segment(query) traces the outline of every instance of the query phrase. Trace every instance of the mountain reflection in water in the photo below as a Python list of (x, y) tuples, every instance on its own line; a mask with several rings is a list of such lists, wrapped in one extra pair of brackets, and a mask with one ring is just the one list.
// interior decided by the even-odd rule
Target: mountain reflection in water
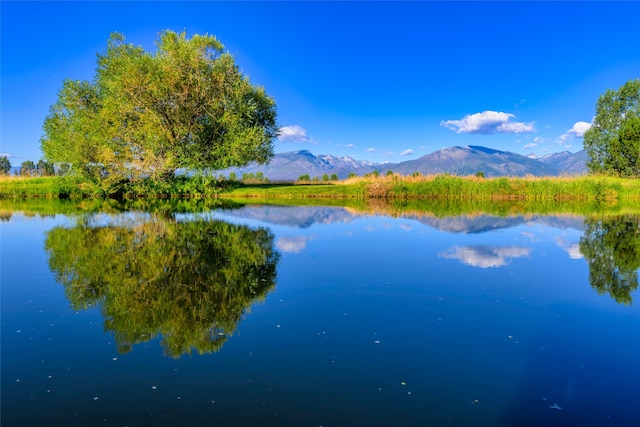
[[(631, 293), (638, 288), (637, 270), (640, 266), (640, 216), (631, 214), (603, 217), (586, 217), (575, 215), (517, 215), (506, 217), (487, 214), (463, 215), (439, 217), (432, 213), (418, 214), (412, 211), (404, 213), (400, 210), (394, 216), (417, 222), (446, 233), (480, 234), (515, 227), (526, 224), (536, 224), (561, 229), (573, 229), (585, 232), (579, 242), (569, 242), (559, 238), (556, 243), (573, 259), (586, 258), (590, 268), (590, 284), (600, 294), (608, 294), (618, 302), (628, 304), (632, 302)], [(286, 206), (248, 205), (228, 212), (231, 217), (257, 220), (266, 223), (305, 229), (317, 224), (348, 223), (359, 217), (377, 213), (363, 212), (343, 207), (309, 206), (298, 207)], [(439, 254), (443, 259), (456, 259), (469, 266), (484, 268), (505, 266), (510, 259), (528, 257), (532, 249), (521, 246), (497, 246), (483, 244), (472, 246), (455, 246)], [(285, 236), (278, 239), (276, 246), (283, 252), (298, 253), (304, 249), (313, 236)], [(404, 230), (411, 231), (412, 227), (407, 224), (400, 224)]]

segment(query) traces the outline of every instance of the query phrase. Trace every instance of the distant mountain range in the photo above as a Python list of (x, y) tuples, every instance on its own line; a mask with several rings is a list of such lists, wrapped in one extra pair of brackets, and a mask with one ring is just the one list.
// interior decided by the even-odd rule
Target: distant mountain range
[(341, 179), (346, 179), (351, 172), (359, 176), (376, 171), (384, 175), (388, 170), (404, 175), (410, 175), (417, 171), (424, 175), (445, 173), (462, 176), (472, 175), (482, 171), (486, 177), (501, 176), (541, 176), (582, 175), (587, 173), (587, 156), (584, 150), (575, 153), (563, 152), (535, 158), (479, 146), (468, 146), (464, 147), (451, 147), (440, 150), (416, 159), (398, 163), (375, 163), (364, 161), (359, 161), (347, 156), (341, 157), (330, 155), (315, 155), (306, 150), (295, 151), (276, 154), (269, 164), (263, 165), (252, 164), (243, 168), (232, 168), (220, 172), (227, 175), (233, 171), (239, 178), (244, 173), (261, 173), (271, 180), (295, 180), (302, 175), (308, 175), (312, 178), (335, 174)]

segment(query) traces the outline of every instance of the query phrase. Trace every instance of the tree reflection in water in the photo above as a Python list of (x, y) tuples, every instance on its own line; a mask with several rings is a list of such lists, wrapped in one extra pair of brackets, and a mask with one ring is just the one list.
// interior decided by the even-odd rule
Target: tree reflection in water
[(72, 228), (58, 227), (47, 232), (45, 244), (50, 266), (58, 281), (64, 285), (66, 296), (75, 310), (100, 305), (105, 321), (105, 328), (113, 332), (119, 353), (129, 352), (134, 344), (147, 341), (161, 335), (165, 354), (175, 358), (194, 350), (202, 354), (219, 350), (253, 302), (262, 300), (275, 285), (279, 253), (275, 251), (273, 234), (265, 228), (252, 229), (245, 226), (201, 219), (188, 222), (161, 215), (152, 215), (141, 220), (130, 217), (121, 224), (95, 226), (87, 218)]
[(629, 305), (632, 303), (631, 293), (638, 288), (638, 270), (640, 266), (640, 215), (623, 215), (612, 217), (586, 219), (584, 225), (585, 230), (580, 242), (580, 250), (588, 263), (590, 271), (589, 276), (591, 285), (600, 294), (608, 294), (618, 302)]

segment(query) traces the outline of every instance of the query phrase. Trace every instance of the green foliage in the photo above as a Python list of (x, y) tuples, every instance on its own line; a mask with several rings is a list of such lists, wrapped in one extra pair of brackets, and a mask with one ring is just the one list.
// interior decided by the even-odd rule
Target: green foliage
[(29, 160), (28, 160), (21, 162), (20, 171), (20, 175), (23, 176), (34, 176), (36, 173), (36, 167), (33, 161)]
[(40, 176), (51, 176), (55, 175), (55, 172), (54, 165), (42, 159), (40, 160), (39, 160), (36, 166), (37, 171)]
[(57, 165), (57, 175), (61, 176), (65, 176), (70, 174), (71, 170), (71, 165), (68, 163), (61, 163)]
[(216, 352), (234, 332), (238, 323), (254, 302), (262, 299), (275, 285), (279, 254), (274, 250), (273, 235), (268, 229), (257, 229), (204, 219), (189, 222), (177, 221), (168, 213), (158, 213), (149, 217), (141, 216), (115, 217), (112, 225), (95, 224), (89, 216), (71, 228), (57, 227), (47, 232), (45, 243), (51, 269), (65, 289), (65, 294), (74, 310), (100, 306), (104, 319), (105, 328), (113, 333), (119, 352), (127, 352), (136, 344), (161, 336), (165, 354), (175, 358), (196, 351), (200, 353)]
[(479, 171), (477, 172), (476, 172), (475, 176), (478, 178), (484, 178), (485, 176), (483, 171)]
[[(144, 179), (131, 182), (126, 182), (121, 185), (118, 194), (119, 198), (160, 198), (181, 197), (192, 198), (217, 197), (221, 192), (228, 191), (240, 185), (237, 181), (219, 180), (215, 176), (203, 174), (197, 174), (190, 176), (180, 175), (166, 181), (157, 181), (150, 179)], [(45, 177), (36, 177), (25, 179), (6, 179), (0, 180), (0, 198), (103, 198), (107, 195), (100, 186), (84, 180), (79, 176), (75, 175), (67, 176)]]
[(339, 180), (338, 175), (334, 173), (333, 173), (330, 178), (332, 181), (336, 181)]
[(40, 177), (36, 176), (31, 178), (12, 178), (0, 179), (0, 198), (20, 199), (25, 198), (45, 198), (52, 199), (77, 198), (90, 197), (96, 194), (95, 187), (82, 182), (78, 177)]
[(388, 170), (386, 173), (386, 176), (393, 176), (393, 172), (392, 170)]
[(348, 178), (355, 178), (357, 176), (356, 173), (352, 172), (351, 172), (348, 174)]
[(267, 183), (269, 180), (265, 177), (263, 172), (259, 171), (255, 173), (243, 173), (241, 179), (242, 183), (247, 184), (258, 184)]
[(379, 175), (379, 171), (375, 170), (370, 174), (374, 176), (374, 177), (378, 177)]
[(640, 79), (634, 79), (627, 82), (617, 90), (610, 89), (600, 96), (596, 105), (596, 113), (592, 127), (584, 134), (584, 146), (589, 158), (587, 165), (591, 172), (628, 177), (640, 177)]
[(328, 182), (329, 180), (329, 175), (327, 174), (323, 174), (322, 177), (322, 181), (324, 182)]
[(178, 168), (193, 170), (215, 170), (245, 165), (251, 162), (266, 163), (273, 155), (273, 142), (277, 135), (275, 102), (260, 87), (254, 86), (241, 74), (232, 57), (215, 37), (195, 35), (189, 40), (184, 33), (165, 31), (160, 33), (156, 51), (151, 53), (131, 44), (126, 44), (122, 35), (114, 34), (109, 41), (106, 52), (99, 55), (96, 74), (92, 82), (66, 80), (44, 124), (44, 134), (41, 140), (42, 149), (48, 161), (55, 163), (69, 163), (75, 172), (100, 184), (105, 192), (114, 192), (109, 188), (121, 185), (124, 181), (148, 178), (158, 181), (171, 179)]
[(0, 175), (6, 175), (10, 174), (11, 168), (11, 164), (7, 157), (5, 156), (0, 156)]
[(599, 294), (608, 294), (618, 302), (629, 305), (633, 302), (630, 294), (638, 288), (638, 270), (640, 266), (640, 215), (623, 215), (618, 217), (600, 218), (590, 218), (585, 221), (585, 231), (580, 240), (580, 250), (589, 265), (589, 277), (591, 285)]
[(618, 138), (612, 141), (611, 148), (610, 147), (612, 168), (617, 171), (620, 176), (625, 177), (640, 177), (640, 116), (631, 117), (624, 121), (620, 128)]
[(309, 175), (307, 174), (303, 174), (298, 177), (297, 181), (310, 181), (311, 179)]

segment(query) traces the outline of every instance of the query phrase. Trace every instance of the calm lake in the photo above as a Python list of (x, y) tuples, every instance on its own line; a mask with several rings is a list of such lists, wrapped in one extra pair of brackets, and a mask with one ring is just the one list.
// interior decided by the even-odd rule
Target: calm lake
[(28, 215), (28, 202), (23, 210), (1, 209), (1, 426), (226, 426), (633, 426), (640, 418), (640, 293), (637, 286), (640, 263), (640, 215), (495, 216), (487, 214), (452, 216), (437, 213), (395, 212), (393, 216), (342, 207), (239, 205), (233, 207), (188, 209), (171, 205), (150, 210), (102, 207), (83, 214), (77, 209), (51, 208), (67, 214)]

